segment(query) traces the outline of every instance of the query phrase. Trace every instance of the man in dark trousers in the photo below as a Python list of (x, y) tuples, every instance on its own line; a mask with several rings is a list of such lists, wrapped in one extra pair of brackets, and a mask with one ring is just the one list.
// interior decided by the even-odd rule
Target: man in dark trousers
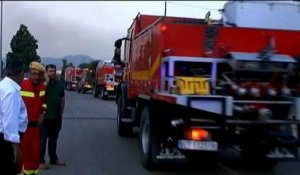
[(41, 126), (40, 155), (40, 169), (47, 169), (49, 168), (44, 159), (45, 155), (46, 147), (48, 140), (48, 151), (50, 159), (50, 164), (63, 166), (66, 164), (58, 158), (56, 150), (57, 150), (57, 141), (62, 125), (62, 116), (64, 108), (65, 102), (65, 98), (64, 87), (62, 83), (56, 78), (56, 66), (52, 64), (46, 66), (46, 73), (49, 79), (46, 83), (47, 87), (46, 88), (46, 113), (43, 122)]
[(11, 175), (17, 175), (18, 171), (18, 167), (17, 165), (20, 158), (20, 150), (19, 146), (20, 140), (21, 135), (26, 131), (28, 122), (27, 115), (27, 111), (24, 103), (20, 94), (20, 85), (24, 78), (24, 67), (23, 63), (17, 60), (13, 60), (6, 63), (6, 76), (0, 83), (0, 174)]

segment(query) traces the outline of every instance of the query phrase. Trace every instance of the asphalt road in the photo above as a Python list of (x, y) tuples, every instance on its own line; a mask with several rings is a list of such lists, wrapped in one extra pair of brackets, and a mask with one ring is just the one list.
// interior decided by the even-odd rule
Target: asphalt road
[[(219, 155), (217, 160), (213, 162), (204, 162), (193, 165), (172, 165), (158, 169), (154, 171), (149, 171), (143, 168), (140, 162), (137, 137), (126, 138), (122, 138), (117, 135), (116, 128), (116, 113), (117, 107), (114, 102), (114, 99), (109, 99), (105, 101), (93, 98), (91, 94), (78, 94), (75, 92), (66, 92), (66, 109), (64, 114), (63, 127), (60, 136), (58, 146), (58, 152), (59, 158), (66, 162), (66, 167), (53, 166), (48, 170), (41, 170), (41, 175), (132, 175), (171, 175), (175, 174), (194, 175), (198, 174), (205, 175), (296, 175), (300, 175), (300, 162), (284, 162), (279, 164), (272, 170), (250, 167), (246, 167), (240, 163), (239, 155), (234, 152), (230, 151), (223, 152)], [(48, 155), (45, 159), (48, 160)]]

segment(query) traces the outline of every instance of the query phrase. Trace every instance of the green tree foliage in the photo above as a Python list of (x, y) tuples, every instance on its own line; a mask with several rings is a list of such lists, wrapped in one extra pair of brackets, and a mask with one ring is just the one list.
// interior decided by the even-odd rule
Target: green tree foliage
[(40, 62), (41, 60), (39, 55), (37, 55), (37, 53), (36, 49), (38, 49), (38, 45), (37, 43), (38, 41), (33, 37), (35, 36), (31, 35), (28, 29), (25, 25), (21, 24), (19, 29), (15, 35), (13, 37), (10, 43), (11, 48), (12, 52), (8, 52), (6, 56), (7, 60), (14, 59), (20, 59), (25, 65), (25, 69), (27, 72), (30, 62), (32, 61), (36, 61)]
[(68, 64), (66, 59), (62, 59), (63, 64), (62, 68), (62, 72), (60, 76), (61, 78), (61, 80), (63, 80), (65, 75), (65, 70), (67, 66), (67, 64)]
[(83, 69), (84, 69), (89, 67), (89, 63), (82, 63), (77, 67)]
[(88, 63), (82, 63), (77, 67), (83, 69), (88, 68), (90, 70), (94, 70), (96, 65), (98, 62), (99, 61), (92, 61)]
[(69, 63), (68, 62), (67, 67), (71, 67), (75, 68), (76, 67), (72, 64), (74, 63)]

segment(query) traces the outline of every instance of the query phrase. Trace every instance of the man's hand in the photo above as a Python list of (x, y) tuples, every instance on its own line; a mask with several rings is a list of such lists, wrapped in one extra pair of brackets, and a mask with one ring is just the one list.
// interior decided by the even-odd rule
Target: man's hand
[(46, 87), (48, 85), (50, 80), (48, 74), (46, 73), (45, 72), (44, 77), (45, 81), (43, 83)]
[(38, 121), (38, 125), (41, 126), (44, 119), (44, 114), (40, 114), (39, 120)]
[(14, 163), (18, 163), (19, 162), (21, 158), (19, 144), (17, 143), (12, 143), (14, 154)]

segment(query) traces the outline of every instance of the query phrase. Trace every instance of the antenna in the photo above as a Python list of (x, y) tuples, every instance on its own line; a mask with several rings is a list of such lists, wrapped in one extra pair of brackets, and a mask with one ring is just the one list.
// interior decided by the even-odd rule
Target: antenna
[(167, 10), (167, 1), (165, 1), (165, 7), (164, 12), (164, 16), (166, 16)]

